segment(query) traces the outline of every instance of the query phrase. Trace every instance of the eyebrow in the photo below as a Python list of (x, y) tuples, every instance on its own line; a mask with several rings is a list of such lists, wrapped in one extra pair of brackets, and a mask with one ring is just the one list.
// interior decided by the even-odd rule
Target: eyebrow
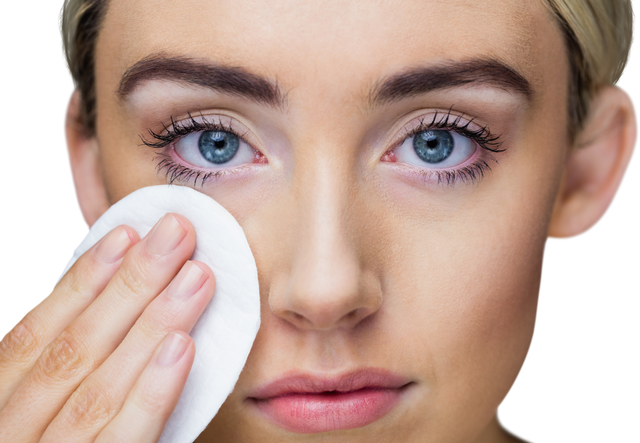
[(499, 61), (492, 59), (474, 59), (470, 60), (449, 62), (432, 66), (415, 68), (402, 73), (393, 75), (382, 81), (372, 89), (369, 98), (372, 105), (386, 104), (437, 90), (472, 84), (483, 84), (522, 94), (530, 101), (533, 95), (533, 88), (527, 79), (514, 69)]
[(139, 85), (146, 81), (157, 80), (167, 80), (187, 83), (204, 87), (224, 93), (249, 99), (262, 104), (275, 107), (282, 107), (286, 99), (276, 83), (238, 67), (221, 66), (211, 62), (187, 57), (172, 57), (161, 55), (150, 55), (132, 65), (123, 75), (116, 93), (123, 99), (127, 98)]
[[(154, 80), (167, 80), (188, 83), (216, 90), (228, 94), (242, 97), (270, 106), (282, 108), (285, 103), (285, 96), (276, 83), (239, 67), (222, 66), (211, 62), (182, 56), (176, 57), (155, 54), (146, 57), (132, 65), (123, 75), (116, 93), (125, 100), (142, 82)], [(494, 59), (472, 59), (463, 61), (454, 61), (427, 67), (418, 67), (389, 77), (377, 83), (370, 91), (369, 100), (371, 105), (382, 105), (430, 92), (474, 83), (488, 85), (522, 94), (530, 101), (533, 96), (533, 89), (529, 81), (519, 72), (507, 65)]]

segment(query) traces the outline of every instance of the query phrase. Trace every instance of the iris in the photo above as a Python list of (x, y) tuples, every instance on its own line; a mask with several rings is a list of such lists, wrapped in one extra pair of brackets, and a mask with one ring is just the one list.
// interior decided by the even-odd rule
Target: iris
[(231, 160), (236, 154), (239, 148), (239, 137), (231, 132), (225, 131), (204, 131), (201, 135), (198, 141), (198, 148), (203, 157), (208, 161), (215, 164), (222, 164)]
[(454, 141), (453, 137), (449, 131), (437, 130), (426, 130), (416, 134), (413, 139), (413, 146), (416, 153), (420, 159), (428, 163), (434, 164), (442, 162), (450, 156), (454, 148)]

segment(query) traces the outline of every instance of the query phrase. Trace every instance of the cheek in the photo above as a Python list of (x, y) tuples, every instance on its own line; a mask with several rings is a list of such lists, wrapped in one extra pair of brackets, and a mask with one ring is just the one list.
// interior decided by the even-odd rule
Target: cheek
[[(448, 423), (448, 429), (464, 428), (459, 421), (472, 416), (480, 424), (489, 420), (513, 383), (526, 355), (533, 333), (543, 255), (548, 224), (561, 171), (563, 150), (553, 153), (549, 152), (518, 156), (503, 162), (503, 166), (475, 188), (461, 188), (446, 199), (411, 198), (397, 203), (396, 212), (402, 215), (388, 222), (396, 227), (385, 240), (386, 256), (385, 309), (390, 320), (387, 333), (410, 344), (411, 354), (402, 357), (423, 379), (431, 400), (423, 404), (421, 414), (431, 417), (434, 423)], [(421, 201), (419, 206), (409, 201)]]
[(419, 413), (440, 429), (458, 429), (462, 430), (478, 429), (489, 420), (513, 383), (526, 355), (533, 331), (545, 235), (533, 223), (519, 224), (514, 220), (507, 226), (493, 227), (477, 223), (471, 229), (450, 229), (448, 234), (443, 233), (417, 246), (407, 247), (389, 267), (389, 278), (385, 302), (388, 320), (387, 333), (411, 351), (397, 357), (418, 374), (428, 394), (420, 404)]
[[(455, 263), (454, 267), (443, 267), (443, 279), (454, 282), (451, 293), (458, 309), (454, 313), (458, 327), (451, 340), (468, 343), (467, 351), (459, 353), (475, 361), (487, 371), (505, 369), (515, 378), (528, 349), (534, 326), (544, 250), (552, 210), (563, 169), (564, 149), (552, 143), (546, 144), (528, 143), (520, 156), (510, 159), (507, 167), (512, 170), (497, 185), (489, 199), (480, 199), (477, 209), (471, 207), (456, 231), (459, 241), (453, 240), (449, 249), (444, 249), (448, 257), (444, 263)], [(556, 140), (562, 140), (561, 134), (556, 134)], [(455, 349), (455, 343), (449, 343), (450, 349)]]
[[(544, 238), (532, 239), (528, 230), (519, 228), (512, 231), (475, 232), (466, 240), (465, 247), (444, 255), (450, 265), (442, 268), (439, 285), (446, 289), (433, 296), (432, 305), (434, 319), (434, 328), (443, 339), (436, 345), (451, 365), (441, 376), (450, 376), (459, 371), (465, 372), (476, 371), (484, 367), (486, 371), (510, 372), (518, 369), (530, 342), (537, 301), (544, 244)], [(498, 368), (505, 363), (508, 367)]]
[(474, 262), (469, 264), (478, 270), (459, 277), (460, 285), (457, 294), (460, 308), (455, 320), (459, 327), (449, 338), (448, 349), (458, 349), (454, 359), (448, 361), (448, 370), (442, 374), (443, 381), (447, 379), (462, 394), (471, 389), (479, 395), (467, 397), (466, 407), (475, 410), (495, 410), (506, 394), (514, 381), (522, 365), (529, 347), (534, 327), (546, 230), (539, 227), (545, 223), (538, 218), (538, 226), (533, 222), (536, 218), (525, 219), (514, 216), (511, 226), (503, 226), (499, 231), (487, 235), (477, 244), (478, 252)]
[(107, 192), (111, 204), (115, 203), (136, 190), (148, 186), (166, 184), (164, 177), (156, 172), (156, 152), (141, 144), (140, 137), (141, 132), (134, 127), (131, 121), (116, 111), (115, 106), (110, 102), (98, 101), (96, 126), (100, 149), (100, 163)]
[(149, 158), (144, 161), (136, 161), (136, 158), (123, 151), (120, 156), (117, 150), (111, 150), (107, 153), (102, 155), (101, 162), (103, 169), (103, 175), (108, 197), (111, 204), (115, 203), (126, 196), (139, 189), (149, 186), (161, 185), (166, 184), (162, 176), (156, 174), (154, 168), (153, 157)]
[(510, 374), (511, 379), (505, 387), (504, 395), (517, 374), (526, 355), (533, 331), (540, 283), (544, 249), (553, 206), (563, 168), (564, 149), (558, 145), (556, 150), (530, 150), (519, 159), (513, 161), (514, 175), (502, 185), (510, 191), (502, 195), (488, 212), (495, 214), (483, 223), (484, 229), (475, 229), (468, 239), (476, 253), (467, 263), (473, 271), (459, 277), (461, 283), (472, 297), (460, 305), (465, 308), (460, 315), (470, 319), (467, 337), (474, 347), (474, 358), (487, 373), (501, 368)]

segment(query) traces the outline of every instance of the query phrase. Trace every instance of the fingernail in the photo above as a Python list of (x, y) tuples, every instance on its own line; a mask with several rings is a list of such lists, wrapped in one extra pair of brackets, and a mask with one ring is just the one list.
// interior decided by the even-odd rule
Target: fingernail
[(187, 348), (188, 342), (185, 338), (175, 333), (169, 333), (164, 340), (159, 354), (157, 358), (158, 364), (162, 366), (170, 366), (178, 362)]
[(107, 263), (113, 263), (121, 259), (129, 248), (132, 243), (127, 231), (124, 227), (117, 227), (106, 235), (100, 242), (95, 251), (95, 257), (102, 262)]
[(173, 251), (180, 243), (185, 236), (186, 232), (177, 220), (172, 214), (166, 214), (160, 221), (153, 230), (147, 242), (147, 250), (151, 253), (157, 255), (166, 255)]
[(208, 278), (208, 275), (196, 264), (188, 260), (187, 262), (170, 284), (167, 290), (169, 296), (175, 299), (187, 299), (197, 292)]

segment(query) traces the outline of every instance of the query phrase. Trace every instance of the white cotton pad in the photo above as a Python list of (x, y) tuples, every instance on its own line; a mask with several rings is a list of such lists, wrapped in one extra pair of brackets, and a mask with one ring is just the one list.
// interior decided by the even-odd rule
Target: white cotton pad
[(196, 345), (196, 354), (194, 364), (179, 402), (168, 422), (160, 439), (160, 443), (192, 443), (210, 422), (233, 389), (243, 368), (259, 328), (260, 320), (260, 303), (257, 270), (254, 258), (242, 229), (232, 215), (211, 198), (190, 188), (166, 185), (143, 188), (129, 195), (114, 205), (93, 225), (85, 239), (76, 250), (63, 275), (79, 257), (111, 230), (119, 225), (125, 224), (135, 229), (142, 239), (162, 216), (169, 212), (177, 213), (186, 217), (194, 226), (197, 238), (197, 245), (192, 258), (203, 262), (210, 266), (216, 278), (216, 287), (214, 297), (191, 332)]

